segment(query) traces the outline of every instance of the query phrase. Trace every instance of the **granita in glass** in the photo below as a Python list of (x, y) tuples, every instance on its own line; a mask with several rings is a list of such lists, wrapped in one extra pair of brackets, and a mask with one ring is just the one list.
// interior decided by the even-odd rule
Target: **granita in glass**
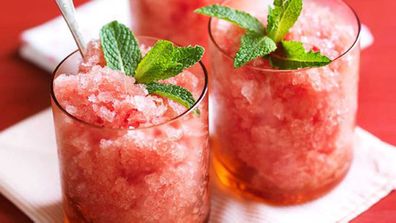
[[(247, 12), (258, 19), (266, 28), (261, 35), (268, 35), (273, 41), (261, 39), (261, 43), (272, 48), (276, 42), (277, 50), (269, 54), (260, 56), (235, 69), (237, 51), (242, 46), (241, 39), (242, 35), (248, 35), (246, 29), (222, 19), (212, 18), (210, 22), (210, 59), (212, 70), (210, 89), (214, 104), (213, 160), (216, 173), (220, 181), (235, 192), (277, 204), (292, 204), (304, 202), (319, 197), (337, 185), (347, 173), (352, 160), (358, 86), (359, 58), (360, 51), (358, 41), (360, 24), (353, 10), (340, 0), (305, 0), (299, 18), (278, 43), (274, 37), (279, 33), (270, 30), (269, 5), (272, 6), (272, 12), (276, 11), (271, 1), (259, 0), (228, 0), (223, 3), (225, 6)], [(306, 66), (298, 61), (301, 52), (308, 54), (311, 58), (328, 61), (320, 66)], [(294, 4), (294, 0), (277, 2), (285, 5), (279, 6), (278, 13), (289, 4)], [(283, 53), (289, 57), (288, 61), (277, 60), (277, 52)], [(253, 45), (252, 50), (240, 53), (248, 57), (259, 45)], [(292, 52), (298, 44), (287, 41), (298, 41), (302, 43), (299, 50)], [(301, 65), (298, 70), (294, 68), (295, 63)], [(245, 44), (252, 44), (245, 38)]]
[(185, 45), (190, 44), (199, 44), (206, 47), (208, 38), (207, 30), (208, 18), (194, 14), (193, 11), (198, 8), (209, 4), (220, 3), (222, 0), (142, 0), (130, 0), (131, 9), (133, 18), (134, 30), (140, 35), (145, 35), (157, 37), (170, 40), (176, 43)]
[[(63, 194), (63, 205), (66, 223), (93, 223), (184, 222), (201, 223), (207, 220), (209, 211), (208, 178), (208, 146), (207, 75), (204, 67), (200, 62), (195, 64), (202, 55), (193, 58), (180, 56), (178, 61), (166, 57), (167, 52), (189, 52), (190, 55), (196, 53), (197, 47), (177, 48), (169, 42), (163, 42), (147, 37), (138, 38), (138, 44), (135, 44), (144, 56), (135, 71), (131, 73), (126, 61), (117, 71), (113, 62), (105, 53), (103, 41), (107, 41), (120, 33), (125, 33), (117, 41), (125, 37), (126, 27), (114, 22), (102, 33), (101, 41), (90, 41), (83, 60), (77, 51), (70, 55), (59, 65), (54, 74), (51, 89), (52, 104), (60, 164)], [(159, 77), (161, 67), (156, 65), (155, 57), (158, 57), (158, 52), (165, 56), (161, 57), (186, 68), (179, 73), (177, 68), (167, 73), (174, 73), (173, 77), (153, 80), (152, 76)], [(125, 41), (123, 47), (127, 48), (132, 44)], [(126, 50), (119, 54), (124, 60)], [(167, 68), (174, 68), (171, 62)], [(173, 91), (166, 91), (171, 86)], [(187, 107), (185, 101), (191, 103)]]

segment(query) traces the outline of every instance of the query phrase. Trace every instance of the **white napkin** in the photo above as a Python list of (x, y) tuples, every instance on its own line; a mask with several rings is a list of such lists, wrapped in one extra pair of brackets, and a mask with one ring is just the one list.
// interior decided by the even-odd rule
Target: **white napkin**
[[(231, 195), (219, 185), (212, 181), (212, 198), (211, 223), (293, 223), (297, 222), (312, 223), (324, 223), (347, 222), (357, 216), (396, 188), (396, 148), (381, 141), (369, 133), (359, 128), (356, 132), (357, 144), (355, 150), (355, 157), (350, 171), (341, 184), (328, 194), (318, 200), (302, 205), (283, 207), (277, 207), (238, 198)], [(35, 222), (42, 223), (62, 223), (61, 197), (54, 131), (51, 111), (48, 109), (0, 133), (0, 192), (14, 203)]]
[(40, 223), (61, 223), (63, 216), (61, 204), (61, 195), (56, 145), (53, 125), (51, 112), (49, 109), (32, 117), (0, 133), (0, 192), (17, 206), (35, 222)]
[[(275, 207), (234, 197), (214, 182), (212, 188), (212, 200), (211, 223), (253, 223), (257, 222), (274, 223), (303, 222), (307, 223), (346, 222), (366, 210), (396, 187), (396, 149), (382, 142), (370, 134), (361, 129), (357, 129), (356, 135), (357, 145), (355, 152), (355, 158), (350, 171), (346, 178), (335, 190), (318, 200), (302, 205), (286, 207)], [(46, 110), (0, 133), (0, 192), (14, 203), (34, 221), (41, 223), (62, 223), (61, 194), (53, 124), (50, 110)], [(61, 18), (57, 18), (38, 27), (28, 30), (22, 34), (23, 43), (20, 52), (23, 57), (40, 66), (48, 71), (52, 71), (55, 67), (65, 56), (76, 48), (72, 38), (65, 24)], [(84, 33), (89, 37), (96, 38), (101, 25), (116, 18), (128, 25), (132, 21), (129, 14), (128, 0), (98, 0), (87, 3), (78, 9), (78, 13)], [(372, 44), (373, 38), (367, 27), (363, 26), (361, 37), (362, 49)]]

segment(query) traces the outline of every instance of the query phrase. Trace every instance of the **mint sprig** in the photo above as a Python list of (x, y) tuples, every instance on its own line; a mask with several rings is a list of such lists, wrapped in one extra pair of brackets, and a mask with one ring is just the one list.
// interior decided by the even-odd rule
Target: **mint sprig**
[(296, 69), (306, 67), (318, 67), (326, 65), (332, 61), (330, 59), (322, 55), (318, 52), (314, 52), (312, 51), (306, 52), (302, 43), (294, 41), (282, 41), (281, 46), (278, 51), (280, 52), (271, 55), (270, 60), (272, 66), (277, 67), (281, 67), (285, 69)]
[(209, 6), (203, 7), (196, 10), (195, 9), (195, 13), (206, 15), (211, 17), (215, 17), (221, 19), (231, 22), (236, 25), (240, 26), (240, 27), (252, 32), (260, 33), (264, 33), (265, 29), (262, 23), (255, 17), (245, 12), (237, 10), (227, 7), (219, 5), (211, 5)]
[(243, 28), (246, 32), (241, 38), (240, 48), (234, 58), (234, 67), (238, 68), (259, 57), (269, 58), (272, 66), (281, 69), (293, 69), (322, 66), (329, 64), (331, 60), (319, 52), (305, 51), (302, 43), (294, 41), (283, 41), (286, 35), (296, 22), (301, 13), (303, 6), (302, 0), (274, 0), (274, 7), (270, 7), (267, 21), (269, 25), (265, 28), (258, 19), (246, 12), (241, 11), (224, 6), (216, 5), (207, 6), (194, 11), (197, 13), (206, 15), (231, 22)]
[(102, 47), (107, 66), (112, 69), (121, 71), (130, 76), (134, 76), (137, 83), (145, 85), (149, 93), (168, 98), (182, 105), (188, 109), (195, 104), (195, 100), (192, 95), (188, 90), (176, 85), (159, 83), (155, 81), (161, 80), (165, 80), (178, 74), (197, 63), (202, 57), (204, 53), (204, 48), (200, 46), (177, 47), (171, 42), (164, 40), (158, 40), (142, 59), (139, 44), (132, 31), (124, 25), (116, 21), (114, 21), (102, 27), (100, 34)]
[(190, 47), (192, 46), (184, 47), (176, 47), (172, 42), (164, 40), (158, 41), (146, 55), (139, 64), (136, 70), (135, 79), (140, 83), (148, 83), (169, 78), (175, 76), (181, 72), (185, 69), (190, 67), (199, 61), (202, 57), (204, 53), (204, 49), (200, 46)]
[(135, 37), (128, 27), (115, 21), (114, 21), (104, 26), (103, 26), (100, 32), (100, 36), (104, 55), (108, 67), (112, 68), (112, 69), (121, 71), (130, 76), (133, 76), (136, 68), (142, 57), (138, 43)]

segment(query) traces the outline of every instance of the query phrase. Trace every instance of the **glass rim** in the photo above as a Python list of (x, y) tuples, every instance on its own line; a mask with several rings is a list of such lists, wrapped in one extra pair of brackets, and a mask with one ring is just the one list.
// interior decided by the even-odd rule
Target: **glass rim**
[[(207, 95), (208, 89), (208, 73), (206, 68), (202, 61), (199, 61), (198, 63), (203, 73), (205, 81), (204, 82), (203, 89), (200, 95), (194, 104), (194, 105), (179, 115), (158, 124), (153, 124), (153, 125), (135, 128), (131, 127), (125, 128), (117, 128), (97, 125), (92, 123), (87, 122), (81, 119), (76, 117), (68, 112), (66, 110), (59, 102), (56, 97), (54, 90), (54, 81), (57, 73), (61, 66), (69, 59), (77, 53), (79, 53), (79, 50), (75, 50), (63, 59), (57, 66), (54, 70), (51, 75), (50, 82), (50, 95), (52, 100), (58, 109), (70, 118), (84, 125), (99, 129), (111, 130), (115, 130), (119, 131), (123, 130), (128, 131), (150, 129), (166, 125), (174, 122), (186, 116), (195, 110), (200, 105)], [(141, 38), (156, 40), (160, 40), (154, 37), (142, 36), (137, 36), (138, 39)]]
[[(359, 42), (361, 35), (362, 26), (359, 17), (356, 12), (351, 5), (346, 2), (343, 0), (338, 0), (338, 1), (343, 3), (352, 13), (354, 17), (357, 24), (357, 33), (355, 39), (349, 48), (344, 52), (338, 56), (334, 59), (328, 64), (325, 66), (328, 66), (339, 60), (345, 56), (356, 47), (356, 46)], [(279, 73), (294, 72), (299, 71), (297, 72), (313, 69), (317, 69), (322, 67), (309, 67), (297, 69), (280, 69), (262, 68), (255, 66), (246, 64), (240, 68), (247, 68), (255, 70), (264, 72)], [(222, 55), (226, 57), (227, 59), (234, 60), (234, 57), (228, 54), (224, 49), (219, 46), (212, 33), (212, 28), (211, 28), (213, 17), (210, 17), (208, 24), (208, 28), (209, 38), (211, 42), (215, 45), (216, 49), (220, 51)], [(220, 5), (223, 5), (232, 0), (223, 0)], [(237, 69), (239, 68), (234, 68)]]

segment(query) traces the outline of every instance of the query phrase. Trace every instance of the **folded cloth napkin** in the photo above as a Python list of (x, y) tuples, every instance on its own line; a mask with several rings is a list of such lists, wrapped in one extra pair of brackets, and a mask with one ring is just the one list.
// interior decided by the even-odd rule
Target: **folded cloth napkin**
[[(383, 142), (359, 127), (356, 131), (356, 138), (355, 157), (348, 175), (336, 188), (326, 195), (319, 199), (302, 205), (279, 207), (242, 199), (234, 196), (214, 181), (216, 177), (212, 177), (212, 205), (210, 223), (293, 223), (297, 222), (312, 223), (324, 223), (347, 222), (357, 216), (396, 188), (396, 148)], [(0, 192), (19, 207), (23, 211), (35, 222), (42, 223), (62, 223), (61, 191), (56, 150), (56, 146), (51, 111), (48, 109), (14, 126), (0, 134)]]
[[(282, 207), (276, 207), (235, 197), (213, 180), (212, 185), (212, 209), (210, 222), (217, 223), (248, 223), (263, 222), (268, 223), (309, 222), (346, 222), (364, 211), (391, 191), (396, 188), (396, 148), (386, 144), (360, 128), (356, 130), (356, 139), (355, 158), (350, 171), (343, 182), (327, 195), (315, 201), (302, 205)], [(34, 221), (41, 223), (55, 223), (62, 222), (61, 192), (53, 124), (50, 110), (46, 110), (0, 133), (0, 192), (14, 203)], [(22, 34), (23, 43), (20, 52), (23, 57), (51, 72), (55, 67), (65, 56), (76, 48), (72, 38), (63, 20), (59, 17), (38, 27), (28, 30)], [(127, 0), (98, 0), (87, 3), (78, 9), (78, 13), (84, 34), (95, 39), (101, 26), (110, 20), (117, 19), (127, 24), (131, 22)], [(373, 38), (367, 27), (363, 26), (361, 36), (362, 49), (373, 43)]]

